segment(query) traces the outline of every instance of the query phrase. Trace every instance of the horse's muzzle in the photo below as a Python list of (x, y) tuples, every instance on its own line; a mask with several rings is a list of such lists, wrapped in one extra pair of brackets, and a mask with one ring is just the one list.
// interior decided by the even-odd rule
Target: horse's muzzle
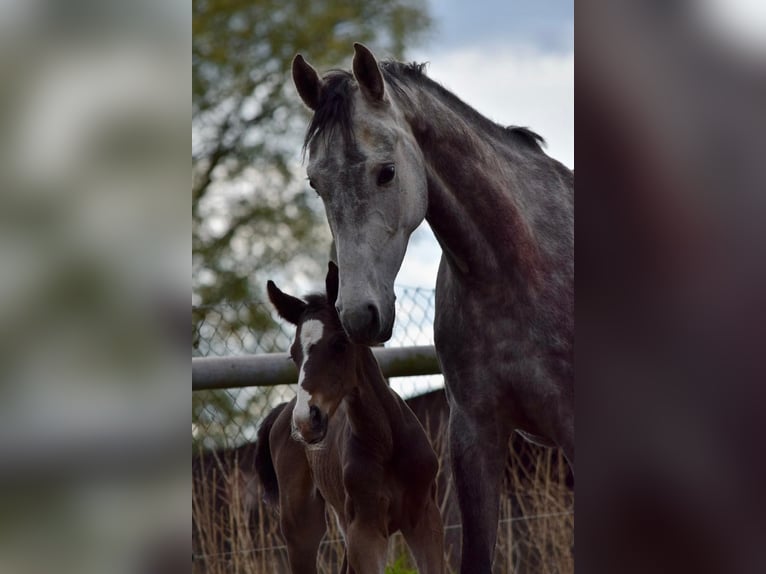
[(374, 345), (387, 341), (392, 336), (393, 321), (383, 321), (378, 304), (371, 302), (367, 302), (352, 307), (339, 309), (340, 318), (344, 329), (351, 340), (356, 343), (368, 345)]
[(294, 429), (302, 440), (308, 444), (315, 444), (322, 441), (327, 433), (328, 421), (328, 416), (324, 413), (316, 406), (312, 405), (309, 409), (309, 415), (308, 420), (297, 424)]

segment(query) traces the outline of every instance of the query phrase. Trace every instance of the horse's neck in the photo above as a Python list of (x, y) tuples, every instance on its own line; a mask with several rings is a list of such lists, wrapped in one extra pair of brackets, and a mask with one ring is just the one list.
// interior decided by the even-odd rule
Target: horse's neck
[(353, 434), (366, 446), (380, 456), (385, 457), (389, 456), (393, 447), (393, 440), (392, 417), (395, 412), (394, 400), (371, 350), (361, 347), (357, 352), (356, 367), (356, 374), (358, 381), (356, 389), (347, 398), (347, 415)]
[(427, 167), (428, 189), (428, 209), (426, 218), (435, 234), (453, 271), (479, 279), (490, 277), (496, 278), (498, 272), (505, 274), (511, 269), (523, 273), (536, 267), (537, 244), (530, 215), (523, 208), (531, 203), (530, 190), (525, 185), (526, 175), (533, 167), (530, 163), (532, 151), (515, 144), (496, 130), (484, 130), (426, 89), (418, 94), (417, 114), (407, 118), (424, 155)]

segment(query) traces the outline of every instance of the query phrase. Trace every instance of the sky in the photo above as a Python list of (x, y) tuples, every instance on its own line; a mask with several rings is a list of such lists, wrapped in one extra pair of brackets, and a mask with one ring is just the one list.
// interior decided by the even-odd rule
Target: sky
[[(434, 21), (434, 30), (422, 44), (407, 54), (409, 60), (428, 62), (427, 74), (484, 115), (500, 124), (527, 126), (542, 135), (547, 143), (546, 152), (569, 167), (574, 168), (574, 33), (573, 0), (491, 0), (480, 3), (451, 0), (428, 0), (429, 8)], [(404, 262), (397, 278), (397, 284), (433, 288), (441, 251), (426, 223), (413, 234)]]

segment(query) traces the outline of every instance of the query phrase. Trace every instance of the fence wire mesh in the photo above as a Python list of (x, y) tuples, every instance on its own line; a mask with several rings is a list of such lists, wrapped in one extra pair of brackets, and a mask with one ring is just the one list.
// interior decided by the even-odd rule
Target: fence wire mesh
[[(229, 356), (287, 351), (293, 340), (295, 328), (277, 315), (268, 301), (252, 301), (192, 307), (192, 357)], [(274, 405), (294, 397), (295, 389), (287, 385), (194, 392), (192, 404), (192, 437), (194, 445), (208, 447), (234, 447), (253, 440), (259, 423)], [(432, 289), (396, 286), (396, 321), (392, 338), (385, 346), (398, 347), (433, 344), (434, 293)], [(391, 378), (391, 385), (402, 397), (406, 398), (442, 387), (442, 376)]]
[[(285, 548), (274, 511), (262, 503), (263, 491), (252, 470), (257, 426), (274, 405), (294, 397), (293, 385), (194, 392), (192, 405), (193, 473), (192, 505), (193, 509), (192, 572), (198, 574), (289, 572)], [(532, 445), (515, 435), (511, 438), (500, 501), (500, 516), (494, 571), (524, 574), (535, 572), (572, 573), (574, 517), (571, 475), (561, 452)], [(254, 301), (195, 307), (192, 311), (193, 357), (228, 356), (288, 351), (295, 333), (294, 327), (277, 317), (268, 301)], [(423, 424), (440, 462), (435, 491), (445, 528), (445, 551), (448, 572), (458, 572), (461, 520), (451, 475), (446, 430), (448, 410), (444, 393), (427, 393), (444, 386), (442, 376), (391, 378), (391, 386), (404, 398)], [(434, 290), (397, 286), (396, 323), (389, 347), (433, 344)], [(318, 572), (337, 572), (345, 550), (334, 519), (328, 512), (327, 531), (318, 556)], [(404, 572), (414, 565), (400, 537), (394, 536), (388, 550), (388, 564), (398, 564)]]

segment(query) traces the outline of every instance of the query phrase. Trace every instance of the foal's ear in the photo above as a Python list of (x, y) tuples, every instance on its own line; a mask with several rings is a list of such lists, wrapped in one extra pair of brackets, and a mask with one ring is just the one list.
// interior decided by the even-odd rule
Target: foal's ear
[(269, 298), (280, 316), (289, 322), (295, 325), (299, 324), (302, 315), (307, 305), (304, 301), (283, 292), (270, 280), (267, 283), (267, 290)]
[(377, 61), (375, 57), (367, 47), (360, 43), (354, 43), (355, 54), (353, 60), (353, 74), (363, 92), (367, 98), (373, 102), (382, 102), (384, 95), (384, 86), (383, 77)]
[(334, 305), (337, 299), (339, 286), (339, 274), (337, 265), (332, 260), (328, 264), (328, 272), (326, 278), (326, 293), (329, 304)]
[(301, 54), (297, 54), (294, 58), (292, 64), (292, 74), (294, 83), (299, 94), (302, 100), (312, 111), (316, 111), (318, 104), (323, 82), (314, 68), (309, 64), (305, 60)]

